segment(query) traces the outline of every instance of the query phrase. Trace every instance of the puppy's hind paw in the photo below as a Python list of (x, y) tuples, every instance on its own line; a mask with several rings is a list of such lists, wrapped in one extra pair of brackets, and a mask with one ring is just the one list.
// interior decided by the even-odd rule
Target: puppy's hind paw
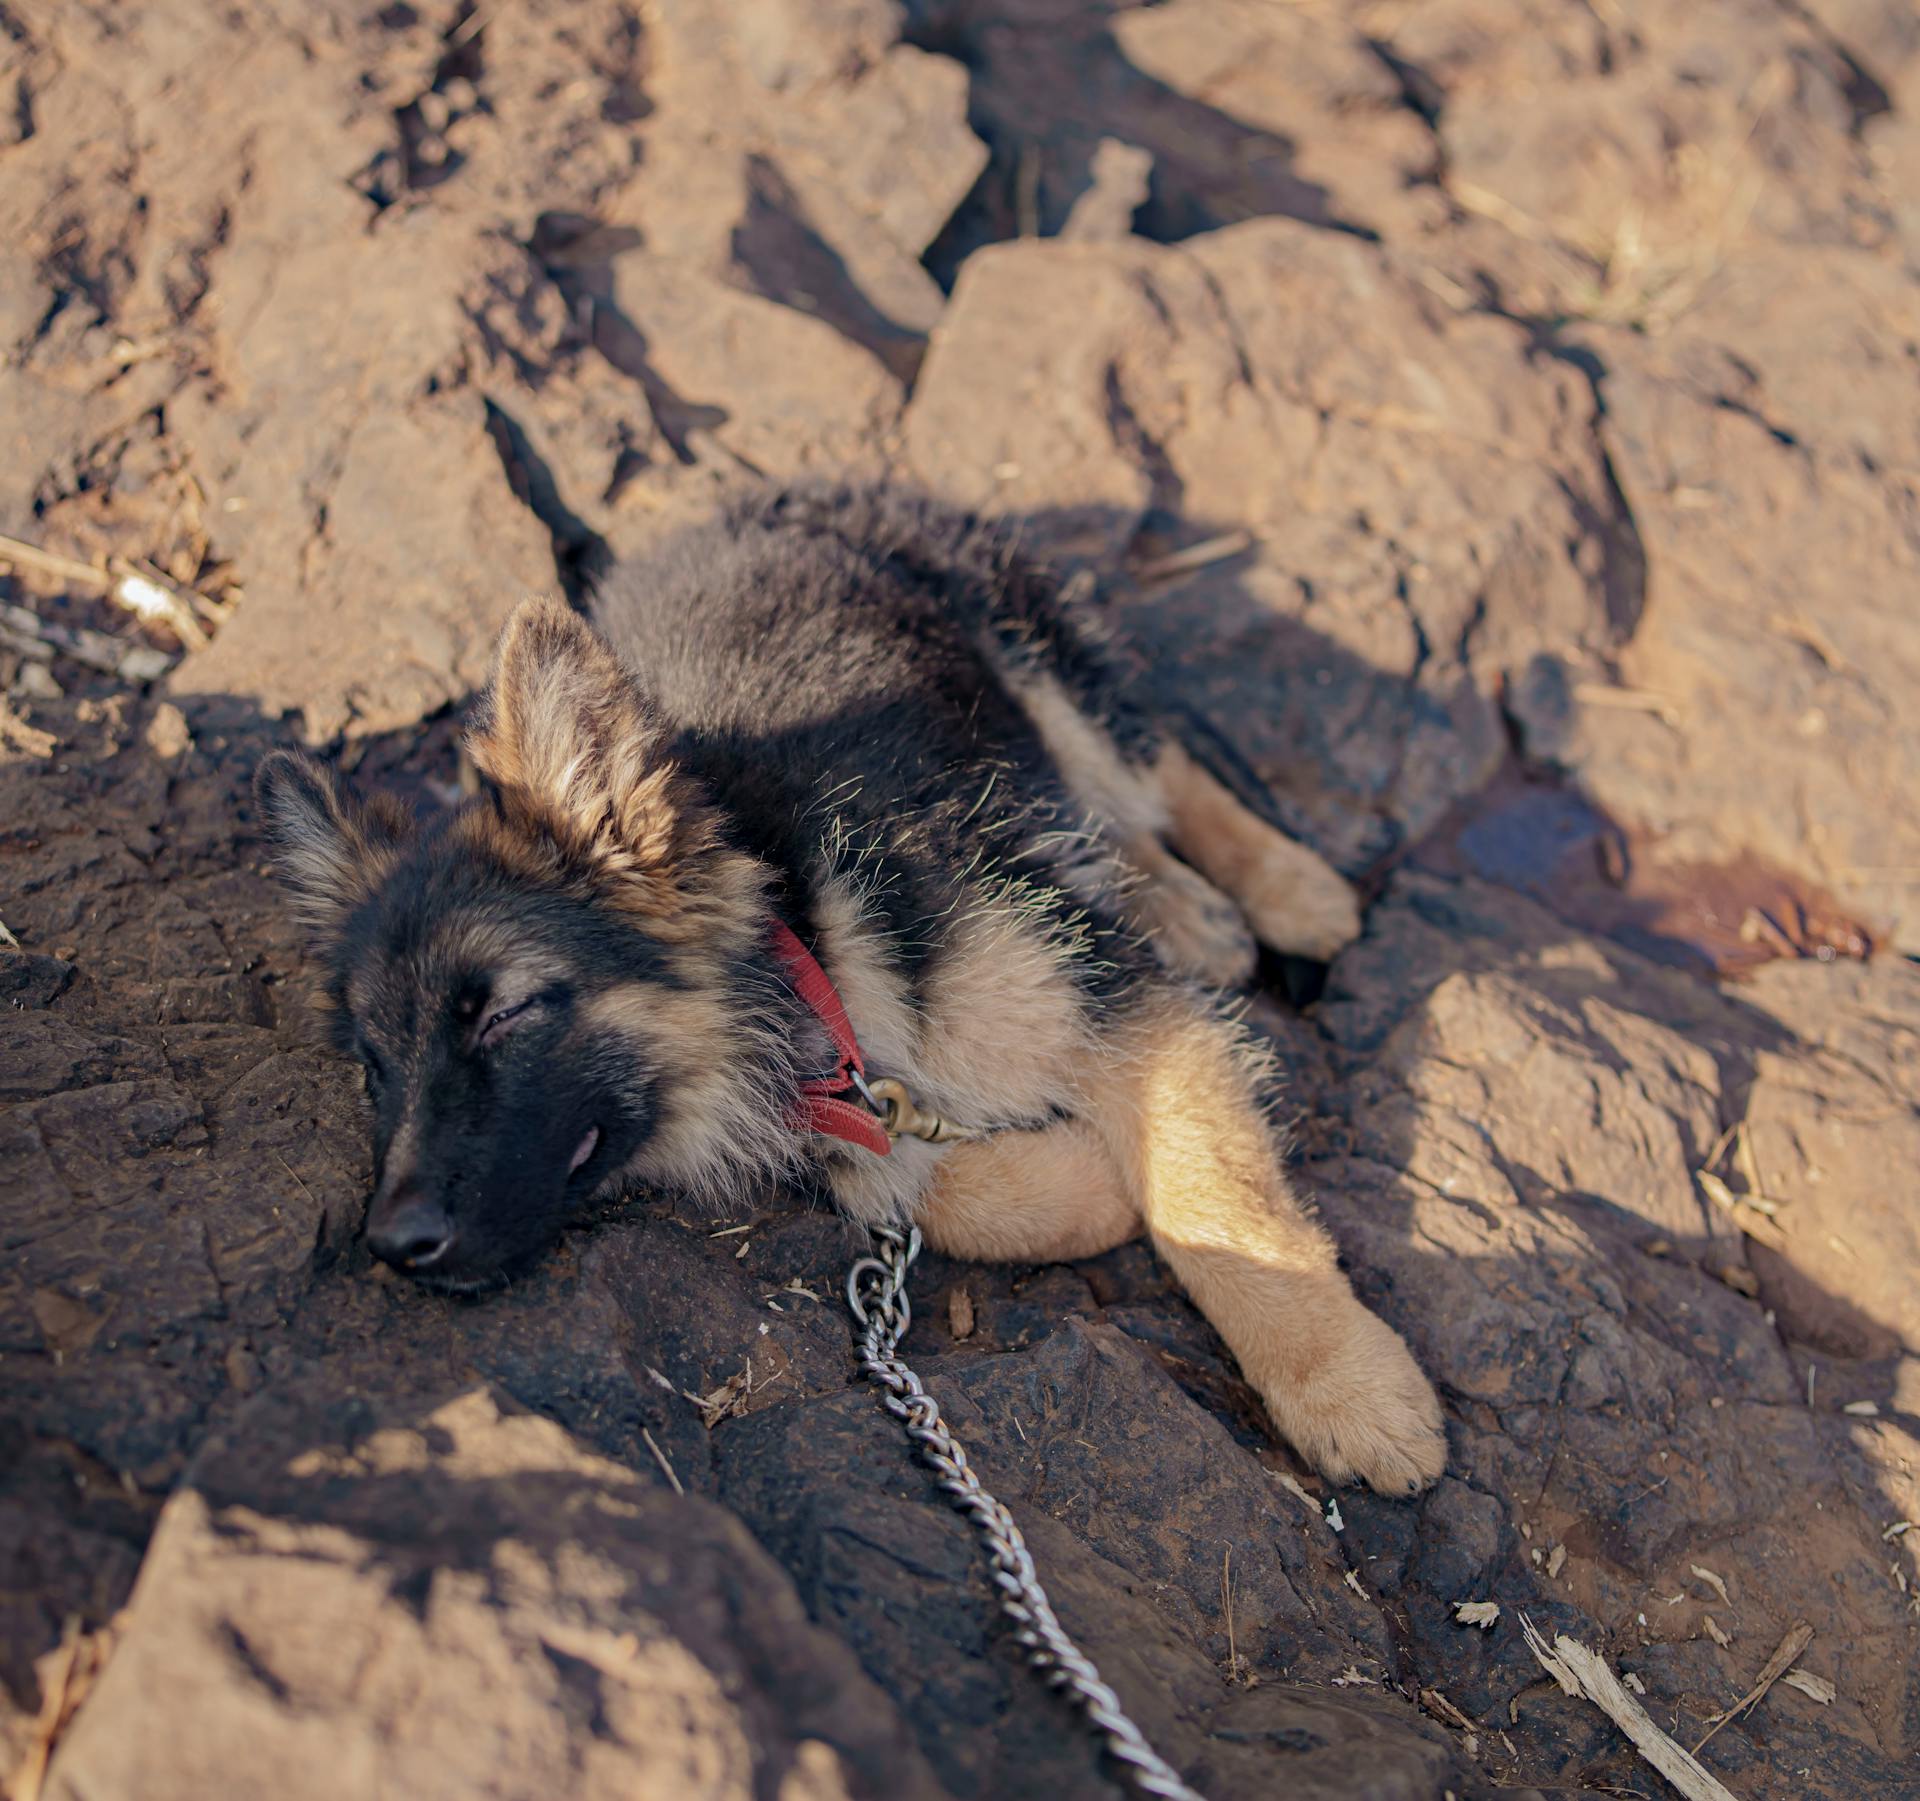
[(1168, 857), (1155, 877), (1141, 910), (1151, 928), (1155, 947), (1164, 968), (1217, 987), (1238, 987), (1250, 981), (1258, 955), (1254, 936), (1238, 906), (1194, 871)]
[(1360, 934), (1361, 918), (1358, 896), (1350, 883), (1312, 850), (1270, 833), (1267, 852), (1240, 897), (1258, 938), (1277, 951), (1328, 962)]

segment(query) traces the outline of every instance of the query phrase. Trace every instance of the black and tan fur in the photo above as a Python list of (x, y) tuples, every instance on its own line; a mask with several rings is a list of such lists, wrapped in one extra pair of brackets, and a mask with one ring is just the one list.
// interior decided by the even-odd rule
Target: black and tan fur
[[(1282, 1432), (1322, 1470), (1404, 1493), (1439, 1475), (1445, 1449), (1437, 1400), (1397, 1335), (1359, 1304), (1283, 1171), (1261, 1107), (1262, 1070), (1216, 995), (1250, 969), (1254, 941), (1325, 957), (1358, 931), (1352, 893), (1325, 865), (1244, 808), (1133, 702), (1096, 611), (1018, 555), (1006, 534), (899, 494), (805, 490), (760, 494), (609, 579), (586, 622), (555, 601), (528, 601), (511, 620), (468, 743), (484, 792), (423, 829), (345, 792), (319, 765), (281, 754), (262, 767), (259, 793), (284, 872), (322, 950), (340, 1045), (368, 1068), (378, 1163), (368, 1236), (380, 1255), (450, 1287), (476, 1287), (542, 1247), (588, 1196), (641, 1182), (717, 1199), (811, 1171), (856, 1221), (919, 1221), (933, 1245), (958, 1256), (1034, 1261), (1090, 1255), (1145, 1231), (1239, 1358)], [(788, 1127), (797, 1081), (834, 1063), (824, 1032), (789, 990), (768, 945), (774, 917), (795, 927), (838, 986), (873, 1072), (901, 1077), (924, 1106), (992, 1136), (942, 1148), (902, 1139), (887, 1158)]]

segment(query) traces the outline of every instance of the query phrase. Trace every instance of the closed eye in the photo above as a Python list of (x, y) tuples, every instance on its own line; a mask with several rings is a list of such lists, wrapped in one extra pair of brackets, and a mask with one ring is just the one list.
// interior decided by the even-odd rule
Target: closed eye
[(513, 1006), (496, 1011), (488, 1017), (480, 1032), (477, 1042), (481, 1048), (490, 1048), (504, 1038), (525, 1015), (538, 1003), (538, 996), (527, 999)]
[(385, 1068), (380, 1058), (370, 1045), (363, 1042), (359, 1047), (359, 1054), (368, 1094), (376, 1098), (385, 1084), (386, 1074)]

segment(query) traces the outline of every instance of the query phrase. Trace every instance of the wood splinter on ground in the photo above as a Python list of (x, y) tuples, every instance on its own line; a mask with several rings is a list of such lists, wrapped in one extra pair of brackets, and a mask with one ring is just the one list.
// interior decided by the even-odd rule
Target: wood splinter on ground
[(1639, 1701), (1624, 1686), (1603, 1657), (1565, 1635), (1556, 1636), (1551, 1649), (1524, 1613), (1520, 1620), (1529, 1649), (1567, 1695), (1591, 1701), (1629, 1738), (1641, 1756), (1688, 1801), (1736, 1801), (1731, 1792), (1653, 1721)]
[(56, 1746), (111, 1655), (122, 1626), (119, 1618), (91, 1632), (83, 1630), (78, 1617), (68, 1618), (58, 1647), (36, 1661), (42, 1699), (39, 1714), (29, 1729), (29, 1740), (4, 1789), (5, 1801), (39, 1801)]

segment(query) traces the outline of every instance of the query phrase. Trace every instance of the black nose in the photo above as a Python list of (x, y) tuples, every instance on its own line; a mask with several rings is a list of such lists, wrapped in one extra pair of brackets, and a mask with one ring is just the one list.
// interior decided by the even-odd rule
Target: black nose
[(416, 1196), (403, 1199), (376, 1220), (370, 1220), (367, 1235), (369, 1247), (376, 1256), (400, 1269), (417, 1271), (429, 1269), (444, 1259), (454, 1242), (454, 1226), (443, 1206), (428, 1198)]

